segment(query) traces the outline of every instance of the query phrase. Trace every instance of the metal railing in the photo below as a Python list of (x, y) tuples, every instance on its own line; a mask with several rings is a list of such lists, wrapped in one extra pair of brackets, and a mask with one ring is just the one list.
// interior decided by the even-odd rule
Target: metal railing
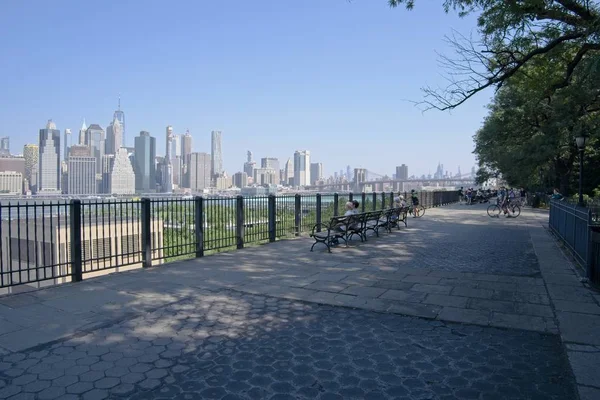
[[(21, 200), (0, 204), (0, 294), (7, 293), (9, 288), (21, 285), (31, 285), (38, 287), (73, 281), (110, 272), (155, 265), (167, 262), (198, 257), (215, 252), (238, 249), (251, 245), (272, 242), (282, 238), (297, 236), (309, 232), (315, 224), (328, 221), (333, 216), (343, 214), (345, 203), (353, 199), (359, 201), (361, 212), (389, 208), (393, 203), (394, 197), (403, 194), (408, 201), (408, 193), (388, 193), (312, 194), (256, 197), (214, 198), (197, 197), (189, 199), (176, 198), (102, 199), (46, 202), (37, 200)], [(428, 208), (459, 201), (457, 192), (421, 192), (420, 203)]]
[(584, 207), (564, 201), (551, 200), (550, 204), (549, 227), (561, 240), (564, 244), (572, 253), (578, 262), (586, 268), (587, 277), (595, 283), (600, 283), (600, 224), (598, 220), (598, 210), (594, 207)]

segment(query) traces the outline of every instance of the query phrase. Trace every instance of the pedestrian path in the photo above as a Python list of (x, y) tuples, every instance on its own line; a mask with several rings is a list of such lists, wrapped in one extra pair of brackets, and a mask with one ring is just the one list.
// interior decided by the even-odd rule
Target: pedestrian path
[(482, 206), (457, 206), (428, 210), (425, 218), (409, 220), (409, 227), (352, 246), (335, 248), (331, 255), (317, 248), (310, 254), (310, 240), (302, 238), (158, 267), (111, 275), (46, 290), (0, 298), (0, 398), (155, 398), (194, 398), (193, 393), (202, 393), (202, 398), (448, 398), (575, 398), (577, 389), (582, 399), (599, 398), (600, 342), (595, 334), (600, 326), (600, 297), (583, 282), (544, 227), (545, 214), (526, 210), (519, 219), (490, 219)]

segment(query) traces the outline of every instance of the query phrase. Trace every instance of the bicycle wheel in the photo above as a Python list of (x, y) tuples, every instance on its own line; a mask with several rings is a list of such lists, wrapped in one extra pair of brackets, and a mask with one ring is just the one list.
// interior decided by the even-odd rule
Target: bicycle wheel
[(515, 203), (515, 205), (511, 207), (512, 214), (512, 218), (513, 216), (515, 218), (519, 216), (521, 212), (521, 209), (518, 204), (517, 206)]
[(415, 213), (415, 217), (420, 218), (418, 217), (422, 217), (425, 213), (425, 209), (424, 207), (419, 205), (420, 206), (416, 206), (414, 211)]
[(497, 205), (491, 205), (487, 208), (487, 212), (489, 216), (489, 217), (496, 218), (498, 218), (501, 212), (501, 210), (499, 206)]

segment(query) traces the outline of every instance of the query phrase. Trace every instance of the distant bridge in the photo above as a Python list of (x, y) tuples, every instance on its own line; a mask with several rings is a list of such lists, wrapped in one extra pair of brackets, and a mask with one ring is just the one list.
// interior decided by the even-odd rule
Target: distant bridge
[(314, 190), (349, 191), (362, 192), (369, 187), (371, 191), (387, 191), (387, 190), (399, 192), (407, 191), (421, 187), (427, 186), (446, 187), (451, 188), (459, 186), (466, 187), (471, 186), (475, 186), (475, 178), (449, 178), (447, 179), (411, 179), (407, 180), (395, 179), (390, 179), (368, 180), (361, 182), (336, 183), (310, 186), (305, 189)]

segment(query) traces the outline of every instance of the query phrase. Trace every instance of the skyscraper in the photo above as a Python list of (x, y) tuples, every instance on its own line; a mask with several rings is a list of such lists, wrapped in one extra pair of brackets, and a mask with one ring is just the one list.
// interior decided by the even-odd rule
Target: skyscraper
[(64, 160), (67, 160), (69, 155), (69, 147), (71, 144), (71, 130), (69, 129), (65, 129), (64, 134), (64, 140), (63, 147), (64, 145), (63, 156)]
[(254, 176), (254, 170), (256, 166), (256, 164), (253, 160), (253, 154), (251, 151), (247, 151), (247, 160), (244, 164), (243, 172), (245, 172), (249, 178)]
[(294, 154), (294, 186), (306, 186), (310, 184), (310, 153), (307, 149), (303, 151), (296, 151)]
[(238, 172), (234, 174), (233, 179), (233, 184), (234, 186), (239, 188), (243, 188), (247, 186), (248, 179), (248, 175), (244, 172)]
[(95, 157), (85, 156), (69, 156), (68, 161), (67, 186), (66, 191), (69, 194), (97, 194), (96, 169), (96, 161)]
[(92, 124), (86, 129), (85, 140), (85, 145), (90, 146), (92, 152), (92, 156), (96, 158), (97, 162), (97, 171), (102, 169), (102, 159), (105, 153), (105, 132), (101, 126), (97, 124)]
[(10, 155), (10, 138), (8, 137), (3, 137), (1, 138), (0, 139), (0, 155), (5, 155), (3, 156)]
[(172, 150), (173, 132), (173, 128), (169, 125), (166, 129), (166, 154), (164, 160), (164, 170), (162, 186), (163, 192), (170, 193), (173, 191), (173, 183), (172, 158), (171, 152)]
[(189, 132), (189, 130), (187, 130), (185, 134), (182, 138), (181, 147), (182, 147), (181, 151), (181, 155), (184, 161), (184, 164), (187, 164), (190, 153), (191, 155), (192, 149), (192, 136)]
[(200, 191), (211, 186), (211, 154), (194, 152), (190, 156), (189, 170), (188, 171), (190, 187), (192, 191)]
[(182, 156), (182, 141), (183, 135), (178, 134), (173, 135), (171, 154), (171, 158), (174, 159)]
[(221, 131), (211, 131), (211, 174), (213, 178), (215, 178), (223, 173), (222, 147), (222, 135)]
[(38, 192), (60, 192), (60, 132), (52, 120), (49, 119), (45, 129), (40, 129), (39, 134), (39, 150), (38, 160), (39, 167), (38, 182)]
[(131, 163), (127, 149), (120, 147), (114, 157), (114, 161), (110, 175), (109, 186), (109, 193), (114, 194), (131, 194), (135, 193), (135, 175)]
[(311, 185), (316, 185), (317, 181), (321, 181), (323, 173), (322, 163), (311, 163), (310, 166), (310, 171)]
[(280, 182), (280, 173), (279, 175), (280, 168), (279, 159), (275, 158), (266, 157), (261, 159), (261, 168), (265, 168), (274, 170), (275, 174), (271, 183), (274, 184), (278, 185)]
[(26, 144), (23, 149), (24, 163), (25, 163), (24, 172), (25, 172), (24, 176), (27, 180), (29, 185), (29, 189), (33, 191), (37, 188), (37, 178), (35, 183), (32, 178), (34, 177), (34, 172), (36, 170), (35, 177), (37, 177), (39, 150), (38, 145), (32, 144)]
[(115, 117), (111, 123), (107, 128), (106, 133), (105, 154), (116, 154), (118, 149), (123, 146), (123, 138), (122, 127), (119, 120)]
[(118, 108), (119, 109), (114, 112), (113, 121), (114, 119), (118, 120), (121, 128), (121, 146), (125, 147), (126, 146), (125, 135), (125, 115), (121, 108), (120, 99), (120, 95), (119, 97), (118, 104)]
[(87, 144), (86, 143), (87, 127), (84, 118), (82, 125), (82, 126), (79, 131), (79, 137), (78, 144), (83, 145)]
[(293, 186), (294, 174), (294, 164), (291, 159), (288, 159), (285, 166), (285, 184), (289, 186)]
[(408, 167), (404, 164), (400, 165), (402, 166), (397, 166), (396, 169), (396, 179), (401, 180), (407, 180), (408, 178)]
[(135, 185), (136, 191), (140, 193), (153, 192), (156, 190), (156, 165), (155, 161), (156, 153), (156, 139), (147, 132), (145, 131), (141, 131), (139, 136), (135, 138), (135, 155), (134, 159)]
[(350, 166), (351, 165), (347, 165), (346, 170), (346, 179), (350, 182), (353, 178), (352, 170)]

